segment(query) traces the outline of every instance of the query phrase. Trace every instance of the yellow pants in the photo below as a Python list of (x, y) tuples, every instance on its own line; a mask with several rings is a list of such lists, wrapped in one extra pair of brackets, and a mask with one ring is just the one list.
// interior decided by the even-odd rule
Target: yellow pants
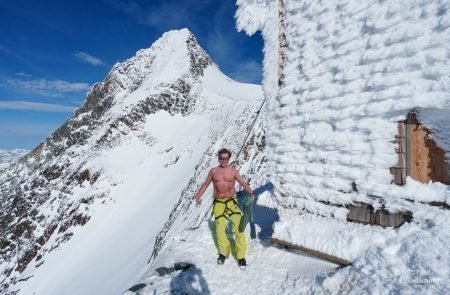
[(237, 204), (237, 200), (235, 196), (231, 199), (221, 199), (215, 198), (214, 204), (213, 213), (215, 217), (216, 235), (219, 253), (227, 257), (229, 256), (230, 252), (230, 242), (225, 232), (227, 225), (227, 215), (232, 224), (232, 230), (234, 234), (235, 238), (235, 254), (237, 259), (245, 258), (246, 248), (246, 241), (245, 232), (238, 232), (239, 225), (242, 215), (242, 214)]

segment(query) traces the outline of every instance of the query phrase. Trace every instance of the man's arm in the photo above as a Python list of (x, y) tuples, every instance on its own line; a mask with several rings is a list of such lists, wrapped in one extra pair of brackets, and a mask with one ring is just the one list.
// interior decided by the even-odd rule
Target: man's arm
[(254, 200), (254, 195), (253, 191), (250, 187), (242, 178), (239, 172), (235, 169), (235, 178), (238, 182), (250, 195), (252, 199), (252, 203)]
[(210, 170), (206, 179), (204, 183), (203, 183), (195, 197), (195, 202), (196, 200), (197, 204), (201, 204), (201, 198), (204, 193), (211, 182), (212, 180), (212, 170)]

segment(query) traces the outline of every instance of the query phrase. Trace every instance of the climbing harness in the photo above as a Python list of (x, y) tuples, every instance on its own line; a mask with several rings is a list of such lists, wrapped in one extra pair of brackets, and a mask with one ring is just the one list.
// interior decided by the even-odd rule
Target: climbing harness
[[(226, 218), (226, 214), (230, 217), (234, 214), (242, 215), (240, 211), (234, 211), (230, 208), (228, 207), (228, 203), (232, 202), (237, 206), (235, 207), (239, 208), (239, 205), (236, 200), (236, 199), (235, 195), (234, 197), (230, 198), (225, 201), (222, 201), (222, 199), (219, 199), (215, 198), (213, 204), (214, 202), (214, 207), (219, 203), (224, 205), (225, 208), (224, 209), (222, 213), (215, 217), (216, 220), (222, 217)], [(214, 210), (213, 208), (212, 214), (214, 214)]]

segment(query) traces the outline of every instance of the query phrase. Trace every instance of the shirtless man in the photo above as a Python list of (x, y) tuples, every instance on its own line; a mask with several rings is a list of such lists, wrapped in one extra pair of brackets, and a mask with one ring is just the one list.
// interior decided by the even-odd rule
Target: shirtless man
[(235, 237), (235, 253), (238, 263), (241, 268), (245, 268), (246, 264), (245, 256), (246, 248), (246, 240), (245, 233), (238, 230), (242, 214), (238, 206), (236, 198), (235, 181), (237, 181), (251, 196), (254, 202), (254, 195), (252, 190), (248, 184), (244, 181), (238, 171), (229, 165), (229, 161), (232, 153), (226, 149), (222, 149), (218, 151), (219, 166), (211, 169), (205, 182), (203, 183), (195, 197), (195, 201), (199, 204), (201, 203), (201, 198), (210, 183), (213, 182), (214, 194), (214, 204), (213, 213), (215, 217), (216, 235), (219, 252), (219, 256), (217, 260), (217, 264), (223, 264), (225, 260), (230, 254), (230, 243), (225, 232), (227, 224), (226, 215), (232, 223), (233, 230)]

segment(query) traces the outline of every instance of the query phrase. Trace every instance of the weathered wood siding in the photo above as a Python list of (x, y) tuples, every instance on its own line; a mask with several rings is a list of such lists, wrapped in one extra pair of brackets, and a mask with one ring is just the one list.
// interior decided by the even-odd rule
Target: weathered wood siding
[(419, 122), (415, 113), (413, 113), (409, 116), (407, 124), (408, 124), (407, 128), (410, 128), (410, 146), (411, 144), (410, 153), (411, 165), (410, 174), (412, 178), (424, 183), (431, 181), (435, 182), (436, 181), (447, 184), (450, 184), (450, 179), (448, 173), (449, 168), (445, 156), (445, 151), (436, 145), (435, 141), (429, 137), (430, 131)]
[(415, 111), (408, 112), (407, 120), (398, 122), (398, 134), (394, 141), (397, 145), (396, 152), (398, 156), (398, 161), (396, 165), (390, 168), (391, 173), (393, 176), (393, 182), (398, 185), (404, 185), (406, 176), (410, 176), (414, 179), (423, 183), (433, 182), (437, 181), (446, 184), (450, 184), (449, 164), (445, 156), (445, 151), (441, 148), (437, 146), (434, 140), (429, 137), (431, 132), (418, 121)]
[(347, 220), (349, 221), (373, 225), (379, 225), (383, 227), (399, 227), (404, 223), (412, 220), (412, 213), (406, 212), (391, 213), (384, 209), (376, 210), (376, 212), (371, 205), (363, 203), (357, 202), (353, 205), (348, 205), (349, 212), (347, 216)]
[(402, 185), (405, 184), (406, 172), (406, 132), (405, 121), (399, 121), (398, 124), (398, 134), (395, 139), (394, 143), (397, 143), (398, 146), (395, 151), (398, 156), (398, 161), (395, 166), (390, 168), (391, 173), (394, 177), (393, 182), (398, 185)]

